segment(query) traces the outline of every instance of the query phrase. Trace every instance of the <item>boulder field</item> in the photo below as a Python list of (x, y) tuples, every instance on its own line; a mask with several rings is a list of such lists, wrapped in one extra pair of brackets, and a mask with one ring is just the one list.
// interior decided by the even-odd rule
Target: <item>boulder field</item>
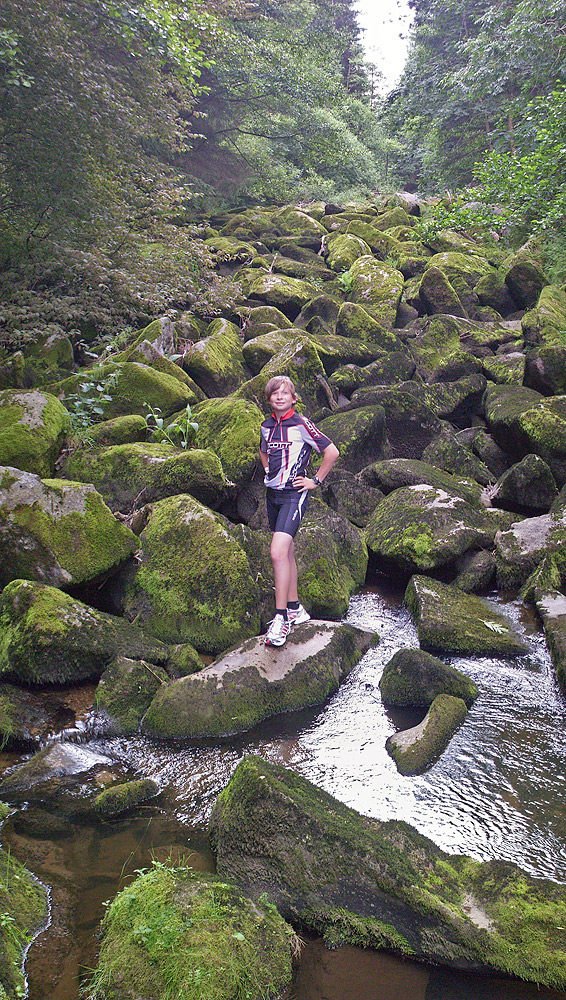
[[(0, 732), (4, 745), (36, 749), (49, 724), (39, 719), (38, 688), (97, 682), (95, 714), (100, 733), (182, 740), (218, 737), (246, 730), (271, 715), (325, 702), (376, 637), (340, 623), (352, 594), (377, 572), (398, 579), (418, 629), (420, 650), (406, 650), (384, 673), (381, 696), (390, 704), (419, 706), (427, 714), (418, 727), (393, 737), (388, 748), (403, 774), (420, 773), (435, 761), (480, 691), (443, 661), (455, 655), (528, 656), (510, 621), (481, 598), (492, 588), (518, 588), (541, 616), (560, 684), (566, 688), (566, 342), (566, 291), (548, 283), (534, 245), (510, 251), (446, 230), (427, 237), (418, 225), (419, 201), (396, 195), (361, 206), (263, 206), (206, 219), (204, 241), (222, 273), (237, 283), (236, 301), (209, 317), (177, 311), (107, 345), (93, 364), (79, 367), (70, 348), (51, 357), (43, 378), (31, 346), (3, 365), (0, 416)], [(324, 933), (329, 943), (351, 941), (464, 968), (498, 969), (545, 983), (566, 983), (561, 890), (546, 883), (538, 887), (512, 867), (446, 857), (403, 824), (371, 824), (284, 772), (254, 762), (242, 766), (215, 808), (211, 829), (220, 869), (252, 896), (260, 884), (288, 918)], [(337, 444), (341, 457), (311, 502), (296, 544), (301, 601), (314, 618), (279, 651), (267, 651), (260, 637), (273, 613), (273, 581), (258, 448), (266, 382), (277, 373), (291, 376), (299, 394), (298, 408)], [(118, 816), (160, 791), (155, 785), (125, 782), (120, 776), (88, 803), (88, 815)], [(213, 889), (189, 885), (181, 875), (163, 889), (173, 897), (182, 921)], [(112, 974), (121, 901), (108, 915), (99, 978)], [(8, 801), (20, 802), (33, 778), (33, 759), (2, 787)], [(281, 927), (281, 962), (273, 983), (287, 982), (288, 941)], [(281, 844), (273, 815), (279, 813), (290, 838)], [(275, 878), (280, 847), (290, 871)], [(514, 909), (523, 885), (530, 902)], [(35, 911), (21, 926), (37, 926)]]

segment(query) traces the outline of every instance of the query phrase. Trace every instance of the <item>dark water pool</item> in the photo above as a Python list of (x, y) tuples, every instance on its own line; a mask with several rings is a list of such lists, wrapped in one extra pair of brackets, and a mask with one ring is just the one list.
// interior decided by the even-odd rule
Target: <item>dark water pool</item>
[[(381, 819), (404, 819), (448, 852), (467, 854), (479, 860), (498, 858), (513, 861), (534, 875), (566, 882), (566, 810), (562, 793), (566, 762), (566, 708), (556, 684), (538, 621), (521, 603), (494, 598), (499, 609), (510, 615), (531, 646), (529, 655), (510, 662), (489, 658), (451, 660), (475, 679), (481, 694), (444, 755), (426, 775), (402, 778), (384, 749), (388, 734), (414, 723), (414, 717), (387, 714), (380, 701), (378, 683), (384, 665), (400, 646), (417, 645), (415, 629), (398, 593), (383, 587), (352, 598), (348, 621), (379, 631), (381, 643), (364, 657), (345, 684), (324, 708), (282, 716), (237, 739), (172, 747), (138, 737), (99, 741), (92, 746), (137, 773), (156, 778), (165, 789), (158, 803), (141, 810), (134, 817), (78, 831), (55, 842), (21, 837), (7, 823), (2, 840), (52, 889), (53, 925), (33, 944), (27, 961), (31, 1000), (77, 1000), (80, 971), (93, 965), (96, 952), (96, 929), (107, 899), (153, 857), (188, 855), (197, 868), (211, 869), (212, 863), (206, 840), (206, 822), (213, 803), (241, 757), (254, 752), (294, 769), (360, 812)], [(566, 994), (514, 982), (437, 970), (348, 947), (330, 953), (318, 941), (306, 942), (291, 997), (295, 1000), (531, 1000), (566, 1000)]]

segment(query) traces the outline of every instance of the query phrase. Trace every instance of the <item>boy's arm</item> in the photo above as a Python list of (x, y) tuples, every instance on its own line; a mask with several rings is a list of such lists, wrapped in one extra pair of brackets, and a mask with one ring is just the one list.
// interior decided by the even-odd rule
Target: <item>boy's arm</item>
[(268, 464), (268, 454), (260, 450), (259, 453), (259, 457), (264, 470), (265, 471), (267, 470)]
[[(339, 449), (331, 442), (323, 451), (323, 460), (321, 465), (316, 474), (317, 480), (322, 483), (330, 471), (339, 456)], [(318, 484), (312, 478), (304, 477), (297, 477), (293, 482), (293, 486), (299, 488), (301, 492), (315, 489)]]

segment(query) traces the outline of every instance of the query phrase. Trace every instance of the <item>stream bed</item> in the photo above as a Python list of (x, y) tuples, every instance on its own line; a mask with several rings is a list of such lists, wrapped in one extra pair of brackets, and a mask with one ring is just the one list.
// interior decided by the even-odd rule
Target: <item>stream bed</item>
[[(254, 752), (293, 769), (360, 812), (378, 819), (404, 819), (449, 853), (466, 854), (481, 861), (496, 858), (514, 862), (533, 875), (566, 883), (566, 808), (561, 786), (566, 767), (566, 706), (555, 679), (537, 615), (509, 595), (493, 595), (495, 607), (510, 616), (531, 647), (530, 655), (513, 660), (454, 658), (450, 662), (473, 678), (481, 692), (462, 726), (439, 761), (422, 777), (400, 777), (384, 746), (391, 732), (415, 724), (422, 716), (408, 711), (385, 711), (377, 686), (384, 666), (400, 646), (418, 646), (415, 629), (398, 589), (384, 580), (351, 599), (348, 621), (379, 632), (381, 643), (366, 654), (334, 697), (324, 707), (278, 717), (237, 738), (175, 746), (135, 737), (91, 741), (90, 747), (137, 775), (155, 778), (164, 789), (158, 800), (127, 817), (54, 837), (22, 835), (11, 818), (2, 829), (2, 842), (51, 889), (52, 923), (32, 944), (27, 960), (30, 1000), (78, 1000), (79, 983), (95, 962), (97, 929), (106, 901), (154, 858), (189, 858), (189, 863), (202, 870), (214, 869), (206, 837), (206, 822), (215, 799), (244, 755)], [(504, 979), (460, 974), (349, 947), (328, 952), (319, 940), (306, 941), (289, 1000), (566, 1000), (566, 994)]]

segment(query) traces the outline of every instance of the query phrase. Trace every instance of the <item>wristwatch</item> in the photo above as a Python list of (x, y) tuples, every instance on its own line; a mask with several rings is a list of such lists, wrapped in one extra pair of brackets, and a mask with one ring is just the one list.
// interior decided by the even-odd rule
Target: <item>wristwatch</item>
[(320, 486), (322, 482), (318, 477), (319, 476), (315, 475), (312, 478), (312, 479), (315, 484), (315, 486)]

